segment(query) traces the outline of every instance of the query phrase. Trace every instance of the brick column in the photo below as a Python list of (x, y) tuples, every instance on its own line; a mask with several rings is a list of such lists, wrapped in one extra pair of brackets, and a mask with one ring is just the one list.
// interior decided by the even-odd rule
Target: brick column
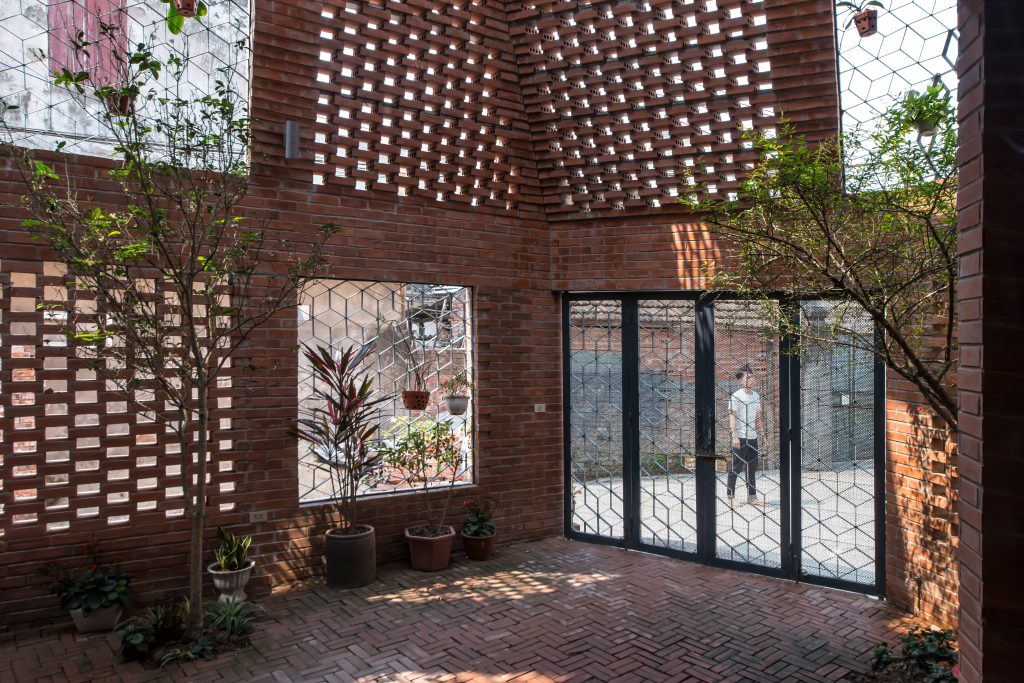
[(1021, 223), (1020, 199), (1024, 178), (1024, 5), (1018, 0), (960, 0), (959, 7), (960, 42), (959, 93), (961, 187), (959, 208), (961, 275), (959, 298), (961, 355), (960, 386), (960, 609), (962, 681), (1020, 679), (1019, 648), (1024, 636), (1024, 589), (1021, 559), (1024, 554), (1024, 496), (1020, 480), (1024, 467), (1024, 373), (1019, 346), (1024, 336), (1024, 227)]

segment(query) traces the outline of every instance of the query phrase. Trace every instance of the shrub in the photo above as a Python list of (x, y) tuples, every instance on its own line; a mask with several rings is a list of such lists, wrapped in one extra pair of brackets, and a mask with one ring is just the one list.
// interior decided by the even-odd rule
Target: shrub
[(874, 649), (872, 667), (876, 671), (898, 668), (910, 675), (917, 674), (925, 683), (948, 683), (958, 680), (955, 672), (959, 659), (956, 644), (956, 632), (948, 630), (913, 628), (899, 638), (901, 654), (897, 655), (888, 644), (881, 643)]
[(73, 572), (58, 568), (52, 571), (56, 576), (56, 581), (51, 587), (51, 592), (60, 597), (62, 608), (70, 610), (81, 609), (84, 615), (94, 610), (115, 606), (124, 607), (128, 601), (127, 595), (131, 581), (131, 575), (115, 567), (91, 564), (88, 568)]
[(464, 536), (479, 537), (493, 536), (496, 532), (496, 526), (493, 516), (496, 505), (494, 499), (489, 496), (485, 496), (477, 500), (468, 500), (464, 501), (468, 514), (461, 531)]
[(225, 602), (214, 604), (207, 613), (207, 623), (208, 627), (217, 631), (230, 640), (243, 637), (251, 633), (255, 626), (256, 616), (263, 611), (259, 605), (246, 601), (239, 601), (229, 600)]

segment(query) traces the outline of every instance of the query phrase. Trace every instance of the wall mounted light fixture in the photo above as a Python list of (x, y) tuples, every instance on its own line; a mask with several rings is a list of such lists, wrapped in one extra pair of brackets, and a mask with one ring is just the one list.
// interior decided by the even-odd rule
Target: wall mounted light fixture
[(286, 159), (297, 159), (301, 157), (300, 150), (299, 141), (301, 130), (298, 122), (289, 120), (285, 124), (284, 138), (285, 156)]

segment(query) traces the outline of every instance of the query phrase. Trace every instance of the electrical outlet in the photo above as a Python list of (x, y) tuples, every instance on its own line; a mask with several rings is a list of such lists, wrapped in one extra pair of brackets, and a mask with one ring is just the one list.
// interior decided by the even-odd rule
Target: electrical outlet
[(267, 511), (254, 511), (250, 513), (249, 519), (250, 523), (255, 523), (264, 522), (268, 521), (269, 515)]
[(542, 413), (546, 412), (546, 404), (542, 403), (534, 403), (534, 413)]

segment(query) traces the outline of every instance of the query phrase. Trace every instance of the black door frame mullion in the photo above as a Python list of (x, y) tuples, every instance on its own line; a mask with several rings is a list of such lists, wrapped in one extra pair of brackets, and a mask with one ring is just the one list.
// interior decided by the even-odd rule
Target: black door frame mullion
[(714, 320), (713, 297), (705, 297), (697, 300), (695, 307), (695, 410), (697, 421), (695, 432), (696, 438), (696, 495), (698, 542), (697, 556), (701, 562), (710, 563), (715, 559), (715, 549), (717, 541), (716, 503), (715, 418), (715, 395)]
[(623, 539), (627, 547), (636, 547), (639, 542), (639, 498), (639, 337), (638, 300), (634, 297), (622, 299), (621, 360), (622, 399), (623, 489)]
[[(780, 433), (779, 437), (780, 459), (781, 499), (790, 501), (788, 505), (782, 506), (780, 520), (782, 528), (783, 572), (795, 580), (799, 580), (802, 561), (802, 497), (801, 436), (800, 404), (801, 400), (800, 361), (798, 342), (792, 335), (782, 335), (780, 339)], [(798, 302), (786, 300), (782, 304), (791, 324), (797, 324), (793, 329), (798, 329), (800, 311)]]

